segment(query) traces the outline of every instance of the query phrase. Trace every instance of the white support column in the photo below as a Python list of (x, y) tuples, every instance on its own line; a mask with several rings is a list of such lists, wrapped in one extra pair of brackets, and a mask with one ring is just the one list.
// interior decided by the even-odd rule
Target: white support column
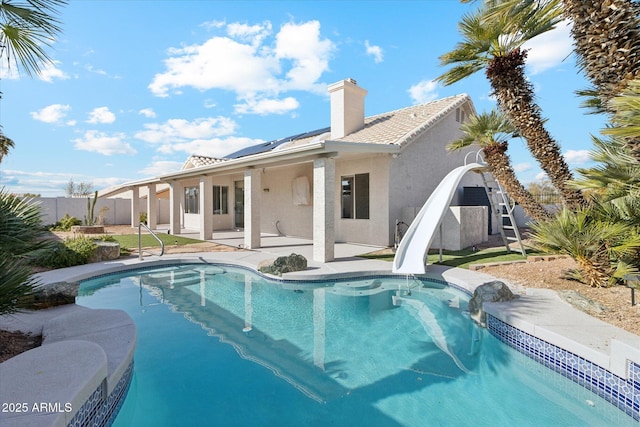
[(335, 199), (335, 159), (329, 158), (320, 158), (314, 160), (314, 169), (313, 177), (314, 181), (313, 192), (313, 260), (320, 262), (328, 262), (334, 260), (335, 230), (335, 215), (334, 211)]
[(176, 235), (180, 234), (181, 228), (181, 202), (183, 194), (183, 189), (182, 185), (178, 182), (170, 182), (170, 233)]
[(131, 211), (131, 227), (138, 227), (140, 220), (140, 206), (139, 187), (135, 186), (132, 190)]
[(200, 211), (199, 216), (200, 232), (199, 236), (201, 240), (211, 240), (213, 231), (213, 178), (210, 176), (200, 176), (199, 191), (199, 199)]
[(260, 209), (261, 185), (261, 170), (253, 168), (245, 170), (244, 181), (244, 244), (245, 248), (252, 249), (259, 248), (261, 243), (260, 236)]
[(148, 194), (147, 201), (147, 226), (154, 231), (157, 227), (158, 211), (158, 206), (156, 188), (156, 184), (149, 184), (147, 187)]

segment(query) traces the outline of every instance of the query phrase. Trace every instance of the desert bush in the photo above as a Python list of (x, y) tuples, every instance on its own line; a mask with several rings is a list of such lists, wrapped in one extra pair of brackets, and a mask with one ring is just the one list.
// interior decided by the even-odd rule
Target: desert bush
[(38, 257), (33, 263), (38, 266), (55, 269), (68, 267), (85, 264), (93, 254), (97, 246), (93, 239), (85, 236), (67, 238), (62, 242), (58, 242), (53, 249), (41, 252)]
[(81, 225), (82, 221), (75, 217), (65, 214), (62, 218), (50, 227), (50, 230), (57, 231), (70, 231), (72, 226)]

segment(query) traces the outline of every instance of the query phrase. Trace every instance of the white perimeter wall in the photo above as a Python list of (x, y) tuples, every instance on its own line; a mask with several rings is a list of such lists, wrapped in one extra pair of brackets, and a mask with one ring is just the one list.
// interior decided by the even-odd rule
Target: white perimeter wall
[[(83, 222), (87, 212), (87, 198), (41, 197), (34, 199), (40, 203), (43, 224), (48, 225), (53, 224), (58, 221), (67, 214), (76, 217)], [(94, 217), (99, 216), (103, 207), (104, 225), (127, 225), (131, 224), (131, 203), (130, 199), (122, 198), (99, 198), (94, 209)], [(168, 200), (164, 199), (157, 199), (159, 215), (158, 224), (166, 224), (169, 222), (169, 207)], [(146, 212), (147, 208), (146, 199), (140, 199), (140, 212)]]

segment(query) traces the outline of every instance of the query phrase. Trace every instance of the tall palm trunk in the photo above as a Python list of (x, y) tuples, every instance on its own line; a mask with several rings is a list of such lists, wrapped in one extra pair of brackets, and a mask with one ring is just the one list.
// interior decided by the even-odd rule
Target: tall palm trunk
[(507, 142), (490, 144), (483, 147), (483, 153), (487, 164), (491, 173), (500, 183), (509, 196), (520, 205), (527, 214), (535, 221), (541, 221), (551, 218), (549, 214), (520, 183), (511, 165), (510, 159), (506, 153), (507, 149)]
[(560, 148), (544, 126), (544, 120), (541, 116), (540, 107), (535, 103), (532, 86), (525, 77), (524, 68), (527, 52), (517, 48), (504, 55), (493, 57), (486, 70), (486, 74), (489, 80), (500, 109), (504, 112), (522, 137), (526, 140), (529, 150), (547, 174), (551, 182), (561, 195), (566, 205), (573, 209), (580, 207), (585, 201), (580, 191), (569, 187), (568, 183), (574, 177), (560, 152)]
[[(579, 64), (596, 88), (606, 110), (611, 111), (608, 104), (611, 99), (624, 91), (631, 80), (640, 78), (640, 3), (634, 0), (562, 0), (564, 15), (574, 23), (571, 31)], [(640, 162), (640, 138), (627, 138), (626, 143), (635, 158)]]

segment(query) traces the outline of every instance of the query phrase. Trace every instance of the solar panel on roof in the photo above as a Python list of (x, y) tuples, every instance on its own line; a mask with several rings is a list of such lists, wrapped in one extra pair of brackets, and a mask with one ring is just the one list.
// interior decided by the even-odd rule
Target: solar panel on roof
[(300, 139), (316, 136), (329, 131), (330, 127), (326, 127), (320, 129), (283, 138), (247, 147), (232, 153), (224, 157), (228, 159), (236, 159), (238, 158), (270, 151), (279, 146), (285, 143)]

